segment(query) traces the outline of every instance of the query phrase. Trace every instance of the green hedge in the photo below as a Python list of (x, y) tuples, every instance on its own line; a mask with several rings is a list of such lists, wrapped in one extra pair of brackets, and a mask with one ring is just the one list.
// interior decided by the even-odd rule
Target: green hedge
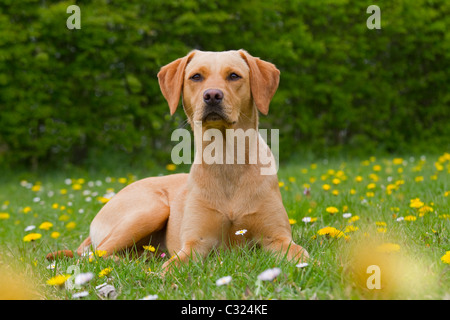
[[(0, 5), (0, 165), (13, 166), (19, 164), (82, 164), (106, 154), (122, 155), (131, 161), (145, 157), (154, 161), (170, 162), (170, 135), (173, 129), (185, 125), (185, 116), (180, 108), (172, 119), (159, 89), (156, 75), (160, 67), (185, 54), (193, 48), (212, 51), (244, 48), (254, 55), (275, 63), (281, 71), (281, 81), (267, 117), (261, 117), (261, 127), (280, 129), (280, 160), (306, 152), (312, 152), (319, 155), (347, 152), (351, 154), (385, 152), (439, 152), (450, 147), (449, 103), (450, 41), (450, 2), (445, 0), (389, 1), (351, 1), (339, 0), (317, 1), (304, 0), (278, 1), (210, 1), (173, 0), (71, 1), (3, 0)], [(81, 9), (81, 30), (66, 29), (67, 6), (77, 4)], [(366, 7), (376, 3), (381, 9), (381, 29), (368, 30)]]

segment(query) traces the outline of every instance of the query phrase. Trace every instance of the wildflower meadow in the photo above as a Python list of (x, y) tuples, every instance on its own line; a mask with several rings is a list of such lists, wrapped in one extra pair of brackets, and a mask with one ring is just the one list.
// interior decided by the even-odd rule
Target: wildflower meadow
[[(145, 176), (142, 172), (130, 172), (115, 176), (80, 171), (69, 175), (53, 174), (37, 176), (26, 173), (8, 176), (6, 183), (0, 184), (0, 238), (1, 280), (9, 284), (7, 293), (2, 285), (0, 296), (5, 295), (34, 299), (228, 299), (442, 299), (450, 296), (450, 249), (449, 245), (450, 209), (450, 153), (444, 153), (439, 156), (420, 156), (382, 158), (370, 157), (363, 160), (340, 161), (324, 159), (311, 163), (306, 162), (281, 166), (279, 172), (279, 185), (289, 217), (295, 241), (307, 249), (311, 257), (309, 262), (298, 264), (255, 247), (241, 247), (226, 251), (218, 249), (202, 260), (193, 260), (162, 276), (161, 267), (170, 255), (151, 246), (145, 246), (145, 254), (138, 255), (132, 250), (114, 258), (103, 258), (104, 252), (95, 251), (80, 257), (58, 259), (52, 262), (45, 259), (46, 254), (54, 250), (75, 249), (88, 233), (90, 223), (101, 207), (123, 187)], [(169, 174), (183, 170), (172, 163), (154, 174)], [(237, 231), (244, 238), (247, 229)]]
[[(158, 0), (72, 1), (0, 0), (0, 299), (91, 300), (255, 300), (315, 300), (450, 299), (450, 110), (449, 106), (450, 60), (450, 0), (311, 1), (307, 0), (264, 1)], [(280, 71), (279, 83), (259, 61), (261, 71), (253, 72), (247, 57), (248, 73), (238, 75), (247, 85), (239, 85), (236, 97), (224, 98), (224, 109), (238, 110), (241, 118), (248, 114), (237, 104), (249, 104), (260, 91), (263, 101), (278, 83), (268, 111), (258, 113), (257, 129), (269, 130), (272, 151), (279, 163), (279, 188), (292, 230), (293, 240), (307, 250), (311, 259), (297, 263), (253, 245), (227, 249), (217, 248), (204, 259), (192, 259), (164, 274), (161, 266), (173, 255), (149, 244), (111, 257), (93, 248), (81, 257), (74, 252), (88, 235), (90, 223), (102, 207), (127, 185), (147, 177), (190, 171), (190, 165), (174, 160), (176, 129), (189, 129), (190, 124), (183, 107), (170, 108), (157, 78), (161, 68), (197, 49), (203, 51), (245, 50), (252, 56), (271, 63)], [(171, 94), (182, 91), (179, 79), (189, 80), (185, 61), (178, 65)], [(57, 250), (73, 250), (73, 256), (48, 261), (46, 255)], [(250, 226), (240, 226), (234, 236), (247, 240), (253, 232)], [(226, 88), (235, 70), (228, 67), (219, 70)], [(196, 148), (189, 144), (183, 156)], [(193, 112), (185, 102), (187, 114)]]

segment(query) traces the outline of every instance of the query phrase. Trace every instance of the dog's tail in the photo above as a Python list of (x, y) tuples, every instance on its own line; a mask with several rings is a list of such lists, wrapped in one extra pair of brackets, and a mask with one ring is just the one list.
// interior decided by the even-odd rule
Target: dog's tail
[[(46, 259), (50, 261), (67, 257), (68, 258), (73, 258), (74, 254), (72, 250), (60, 250), (47, 254)], [(89, 235), (81, 244), (77, 250), (76, 252), (79, 256), (88, 249), (91, 244), (91, 239)]]
[(60, 259), (65, 257), (69, 258), (73, 258), (74, 256), (73, 251), (71, 250), (61, 250), (57, 251), (47, 254), (46, 258), (47, 260), (52, 261), (56, 259)]

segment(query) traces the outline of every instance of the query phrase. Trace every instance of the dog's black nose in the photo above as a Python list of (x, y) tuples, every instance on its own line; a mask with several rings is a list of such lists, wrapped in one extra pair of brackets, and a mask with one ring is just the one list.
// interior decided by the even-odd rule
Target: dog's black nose
[(223, 99), (224, 95), (222, 91), (218, 89), (207, 89), (203, 94), (203, 99), (205, 103), (211, 106), (219, 104)]

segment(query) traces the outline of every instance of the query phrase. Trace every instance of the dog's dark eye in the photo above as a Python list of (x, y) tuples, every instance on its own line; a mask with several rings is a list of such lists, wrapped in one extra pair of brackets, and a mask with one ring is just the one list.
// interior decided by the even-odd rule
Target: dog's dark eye
[(190, 80), (196, 81), (200, 81), (202, 80), (202, 76), (198, 73), (190, 77)]
[(241, 78), (241, 76), (239, 76), (239, 75), (235, 73), (231, 73), (228, 77), (228, 79), (233, 81), (237, 80)]

